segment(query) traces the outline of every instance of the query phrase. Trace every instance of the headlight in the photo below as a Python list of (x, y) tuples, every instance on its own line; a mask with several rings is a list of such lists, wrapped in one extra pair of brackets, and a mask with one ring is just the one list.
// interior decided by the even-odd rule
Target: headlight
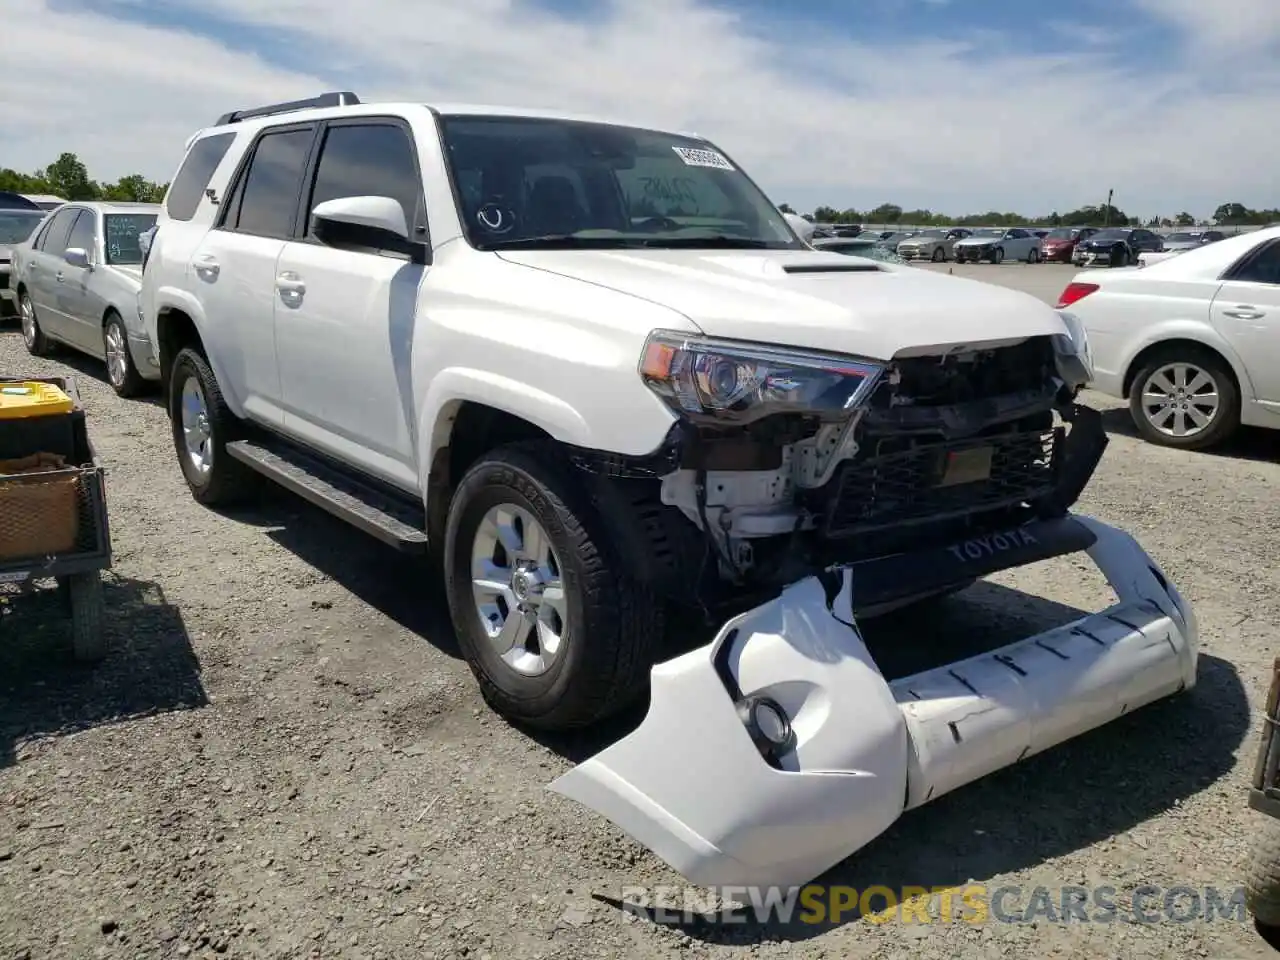
[[(1093, 379), (1094, 375), (1091, 351), (1087, 333), (1081, 320), (1072, 313), (1060, 310), (1058, 312), (1068, 330), (1067, 335), (1058, 335), (1054, 337), (1055, 348), (1059, 356), (1060, 373), (1070, 382), (1080, 381), (1080, 385)], [(1081, 381), (1081, 371), (1072, 369), (1077, 362), (1082, 369), (1083, 379)], [(1075, 361), (1064, 366), (1062, 360)]]
[(878, 363), (845, 357), (796, 351), (766, 345), (712, 340), (677, 332), (655, 331), (647, 340), (638, 369), (645, 384), (678, 413), (695, 418), (742, 423), (778, 413), (799, 413), (830, 417), (843, 416), (866, 400), (884, 368)]

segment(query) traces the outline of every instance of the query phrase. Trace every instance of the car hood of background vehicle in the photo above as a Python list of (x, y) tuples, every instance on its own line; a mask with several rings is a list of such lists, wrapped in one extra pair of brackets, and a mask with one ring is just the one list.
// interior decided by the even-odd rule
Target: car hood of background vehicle
[(976, 236), (964, 238), (956, 242), (956, 246), (965, 245), (981, 245), (992, 244), (1005, 238), (997, 237), (983, 236), (979, 237)]
[(1118, 243), (1122, 243), (1126, 242), (1124, 238), (1114, 238), (1099, 239), (1091, 238), (1079, 242), (1079, 246), (1085, 248), (1107, 249)]
[[(861, 258), (810, 251), (713, 251), (663, 250), (575, 251), (502, 251), (504, 260), (618, 291), (677, 311), (709, 336), (784, 345), (885, 360), (913, 348), (949, 346), (1067, 333), (1065, 325), (1055, 310), (1033, 296), (991, 284), (904, 267), (864, 269), (881, 266)], [(786, 272), (807, 267), (823, 272)]]

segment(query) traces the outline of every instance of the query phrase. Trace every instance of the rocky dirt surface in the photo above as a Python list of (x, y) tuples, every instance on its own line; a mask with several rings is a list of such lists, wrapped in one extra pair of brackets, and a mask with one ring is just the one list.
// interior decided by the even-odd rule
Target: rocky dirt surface
[[(1166, 888), (1237, 888), (1256, 819), (1245, 807), (1245, 788), (1280, 611), (1276, 437), (1251, 433), (1223, 454), (1182, 454), (1133, 440), (1122, 410), (1107, 415), (1114, 441), (1082, 508), (1135, 533), (1197, 607), (1204, 645), (1197, 688), (911, 812), (858, 856), (822, 879), (832, 884), (1020, 887), (1004, 904), (1005, 915), (1025, 912), (1038, 885), (1059, 902), (1063, 885), (1114, 886), (1121, 914), (1111, 923), (1066, 922), (1043, 909), (1027, 923), (893, 923), (849, 914), (834, 923), (659, 924), (616, 908), (625, 888), (677, 886), (679, 877), (607, 823), (543, 789), (551, 779), (625, 730), (625, 722), (588, 738), (536, 741), (487, 711), (455, 649), (440, 594), (424, 570), (281, 492), (248, 513), (221, 516), (192, 502), (175, 465), (164, 412), (152, 402), (116, 400), (88, 359), (30, 360), (16, 331), (0, 333), (0, 369), (11, 375), (76, 374), (107, 473), (116, 566), (106, 577), (111, 656), (95, 668), (75, 666), (57, 594), (0, 595), (0, 960), (117, 957), (411, 958), (782, 957), (1262, 957), (1270, 954), (1249, 925), (1230, 919), (1132, 923), (1128, 897), (1141, 885)], [(897, 616), (875, 626), (874, 638), (885, 651), (951, 650), (974, 630), (1010, 635), (1106, 602), (1106, 586), (1078, 561), (1064, 560), (1003, 576), (949, 600), (935, 617)], [(1057, 604), (1025, 598), (1017, 588), (1050, 596)], [(1014, 265), (985, 274), (1017, 279)]]

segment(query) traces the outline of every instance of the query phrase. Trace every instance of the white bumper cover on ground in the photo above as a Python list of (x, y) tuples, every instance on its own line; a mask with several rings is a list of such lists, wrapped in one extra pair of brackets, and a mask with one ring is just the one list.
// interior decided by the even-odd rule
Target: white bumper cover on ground
[[(1101, 612), (984, 654), (891, 682), (884, 680), (852, 620), (852, 580), (848, 571), (833, 603), (817, 577), (799, 581), (773, 600), (726, 623), (711, 644), (653, 668), (650, 712), (636, 731), (552, 782), (551, 789), (594, 809), (649, 848), (693, 883), (705, 886), (796, 886), (810, 881), (871, 841), (907, 810), (1195, 683), (1198, 635), (1193, 613), (1151, 558), (1124, 532), (1087, 518), (1074, 518), (1097, 537), (1088, 552), (1119, 598), (1117, 604)], [(748, 733), (733, 696), (737, 694), (774, 700), (790, 718), (791, 739), (771, 765)]]

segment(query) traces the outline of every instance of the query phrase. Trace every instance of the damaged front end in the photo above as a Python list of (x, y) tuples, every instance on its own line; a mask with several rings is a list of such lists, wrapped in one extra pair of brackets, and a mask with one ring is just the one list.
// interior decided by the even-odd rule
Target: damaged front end
[[(709, 886), (795, 886), (809, 881), (883, 832), (903, 811), (1195, 683), (1197, 629), (1192, 612), (1150, 557), (1124, 532), (1069, 513), (1100, 460), (1107, 441), (1097, 413), (1075, 402), (1090, 374), (1087, 344), (1071, 317), (1064, 316), (1068, 335), (920, 350), (883, 364), (739, 344), (654, 335), (640, 369), (647, 382), (682, 414), (681, 431), (662, 461), (628, 465), (580, 459), (638, 572), (674, 600), (727, 615), (711, 643), (653, 668), (649, 713), (636, 731), (556, 780), (550, 788), (605, 815), (694, 883)], [(984, 654), (900, 679), (886, 680), (863, 642), (858, 619), (955, 588), (993, 572), (1085, 550), (1119, 597), (1108, 610)]]

